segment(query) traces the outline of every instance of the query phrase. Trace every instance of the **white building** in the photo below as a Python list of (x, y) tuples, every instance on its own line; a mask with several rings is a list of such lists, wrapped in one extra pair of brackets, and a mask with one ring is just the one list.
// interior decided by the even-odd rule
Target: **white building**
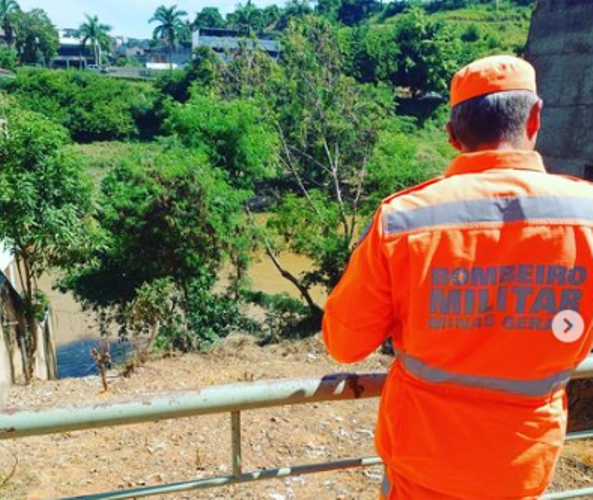
[(59, 46), (57, 55), (52, 59), (51, 64), (54, 67), (71, 68), (71, 67), (80, 69), (85, 67), (90, 63), (94, 63), (94, 54), (90, 42), (87, 43), (83, 49), (82, 45), (82, 41), (77, 30), (73, 29), (64, 29), (59, 31)]
[(279, 57), (280, 47), (276, 41), (270, 38), (259, 38), (254, 40), (243, 36), (238, 32), (233, 30), (204, 28), (194, 32), (192, 36), (192, 46), (194, 51), (197, 47), (204, 46), (209, 47), (225, 61), (229, 61), (238, 50), (242, 44), (246, 45), (252, 49), (256, 48), (265, 52), (272, 57), (277, 59)]
[(9, 280), (14, 288), (16, 285), (16, 263), (15, 259), (13, 255), (5, 246), (1, 240), (0, 242), (0, 270)]

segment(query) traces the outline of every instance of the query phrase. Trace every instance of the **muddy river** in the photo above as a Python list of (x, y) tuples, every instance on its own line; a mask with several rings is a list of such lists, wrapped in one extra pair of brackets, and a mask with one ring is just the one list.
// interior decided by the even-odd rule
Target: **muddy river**
[[(84, 312), (70, 294), (62, 294), (52, 289), (52, 279), (48, 277), (41, 280), (41, 288), (48, 294), (53, 311), (57, 345), (62, 346), (76, 341), (100, 338), (99, 331), (93, 313)], [(250, 270), (249, 275), (251, 279), (253, 289), (272, 294), (285, 292), (294, 297), (298, 297), (298, 293), (292, 284), (282, 278), (271, 262), (265, 255), (255, 261)], [(283, 266), (291, 272), (298, 275), (310, 268), (310, 262), (307, 258), (287, 253), (282, 255), (280, 259)], [(322, 306), (325, 299), (325, 295), (322, 290), (314, 290), (313, 297)]]

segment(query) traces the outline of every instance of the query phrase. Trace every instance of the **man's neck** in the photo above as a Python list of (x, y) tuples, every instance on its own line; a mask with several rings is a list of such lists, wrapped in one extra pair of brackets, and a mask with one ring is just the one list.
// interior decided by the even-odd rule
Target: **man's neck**
[(524, 146), (519, 146), (510, 142), (494, 142), (490, 143), (485, 143), (478, 146), (474, 148), (469, 148), (463, 147), (462, 153), (475, 153), (485, 151), (500, 151), (523, 150), (530, 150), (534, 149)]

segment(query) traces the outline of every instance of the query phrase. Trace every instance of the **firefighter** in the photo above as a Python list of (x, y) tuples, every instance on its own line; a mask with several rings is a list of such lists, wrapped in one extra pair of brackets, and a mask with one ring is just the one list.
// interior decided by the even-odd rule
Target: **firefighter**
[(393, 195), (382, 202), (339, 283), (327, 301), (323, 323), (323, 335), (329, 354), (339, 362), (352, 363), (363, 359), (389, 338), (397, 352), (381, 398), (375, 444), (387, 467), (381, 495), (384, 500), (440, 500), (539, 499), (549, 485), (563, 445), (567, 422), (566, 385), (573, 370), (585, 359), (592, 347), (593, 295), (593, 186), (583, 180), (546, 173), (541, 157), (534, 151), (543, 104), (536, 92), (535, 70), (528, 62), (511, 56), (493, 56), (473, 62), (458, 72), (452, 79), (448, 131), (451, 144), (460, 152), (441, 177)]

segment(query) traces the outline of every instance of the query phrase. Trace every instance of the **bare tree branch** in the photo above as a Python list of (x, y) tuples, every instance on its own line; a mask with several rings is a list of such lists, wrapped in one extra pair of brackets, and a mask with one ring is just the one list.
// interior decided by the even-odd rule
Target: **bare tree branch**
[(339, 151), (337, 143), (336, 146), (336, 155), (332, 156), (327, 142), (327, 138), (324, 135), (323, 140), (323, 144), (326, 155), (331, 166), (331, 173), (336, 199), (339, 205), (341, 222), (344, 230), (344, 234), (348, 235), (350, 232), (343, 199), (342, 194), (342, 188), (339, 177)]
[[(314, 314), (321, 314), (321, 309), (314, 301), (307, 287), (301, 283), (299, 279), (295, 275), (291, 273), (282, 266), (273, 249), (270, 243), (266, 237), (262, 235), (262, 239), (266, 253), (274, 265), (281, 275), (296, 287), (307, 304), (310, 310)], [(252, 223), (254, 223), (253, 213), (246, 207), (247, 212)]]
[(366, 156), (363, 161), (363, 165), (359, 173), (359, 177), (356, 189), (354, 198), (352, 202), (352, 221), (351, 230), (349, 236), (349, 242), (352, 241), (357, 222), (358, 210), (359, 203), (362, 195), (363, 190), (363, 186), (367, 171), (367, 165), (368, 161)]
[(287, 143), (283, 132), (279, 124), (277, 123), (277, 127), (282, 143), (286, 159), (281, 158), (283, 163), (290, 171), (294, 175), (301, 190), (316, 215), (321, 216), (319, 210), (313, 201), (300, 176), (296, 168), (292, 162), (292, 155), (289, 147)]

